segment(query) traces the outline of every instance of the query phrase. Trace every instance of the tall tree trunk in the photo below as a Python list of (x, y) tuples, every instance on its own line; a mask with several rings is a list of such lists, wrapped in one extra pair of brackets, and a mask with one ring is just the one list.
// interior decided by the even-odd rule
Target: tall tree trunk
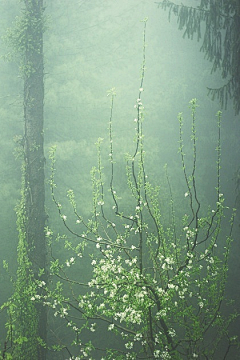
[[(28, 41), (26, 42), (25, 57), (23, 62), (24, 70), (24, 116), (25, 126), (24, 143), (25, 181), (24, 185), (25, 197), (25, 204), (26, 226), (25, 232), (29, 259), (32, 265), (33, 274), (35, 279), (39, 279), (46, 282), (46, 247), (44, 230), (46, 217), (45, 212), (44, 165), (45, 161), (43, 144), (44, 140), (43, 135), (43, 114), (44, 100), (43, 63), (43, 0), (25, 0), (25, 6), (27, 25), (27, 35)], [(38, 320), (38, 335), (46, 342), (46, 309), (42, 306), (37, 304)], [(44, 360), (46, 356), (44, 348), (39, 347), (38, 352), (38, 359)], [(45, 273), (39, 277), (39, 269), (44, 269)]]

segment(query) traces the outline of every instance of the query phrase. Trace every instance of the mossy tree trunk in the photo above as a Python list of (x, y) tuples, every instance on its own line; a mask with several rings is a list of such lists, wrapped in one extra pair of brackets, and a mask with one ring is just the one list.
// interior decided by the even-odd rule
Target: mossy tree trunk
[(7, 37), (9, 44), (20, 59), (20, 68), (24, 83), (23, 99), (24, 121), (24, 132), (23, 141), (20, 142), (23, 147), (23, 154), (24, 158), (23, 169), (22, 198), (16, 208), (17, 214), (17, 226), (19, 234), (18, 253), (18, 266), (16, 280), (14, 284), (14, 293), (7, 304), (9, 319), (5, 326), (8, 330), (4, 349), (1, 358), (19, 360), (46, 360), (47, 318), (46, 310), (40, 301), (43, 287), (47, 281), (46, 258), (45, 223), (46, 217), (45, 213), (44, 148), (43, 125), (44, 91), (43, 34), (44, 29), (43, 0), (21, 0), (24, 5), (20, 15), (16, 17), (15, 26), (7, 30)]
[[(28, 255), (32, 268), (34, 278), (46, 282), (46, 247), (44, 230), (46, 217), (45, 212), (44, 165), (45, 161), (44, 154), (43, 120), (44, 96), (44, 85), (43, 78), (44, 74), (43, 53), (43, 0), (24, 0), (25, 6), (26, 34), (28, 40), (25, 45), (23, 62), (24, 84), (24, 121), (25, 125), (24, 144), (24, 189), (26, 225), (25, 232)], [(36, 304), (38, 316), (38, 336), (46, 342), (46, 312), (44, 307)], [(46, 356), (44, 347), (39, 347), (38, 352), (38, 359), (44, 360)], [(44, 274), (40, 276), (39, 272), (44, 269)]]

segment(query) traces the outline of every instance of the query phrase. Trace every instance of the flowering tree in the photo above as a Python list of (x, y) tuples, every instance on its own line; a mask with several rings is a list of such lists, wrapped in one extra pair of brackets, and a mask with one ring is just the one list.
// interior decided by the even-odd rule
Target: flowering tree
[[(222, 237), (221, 226), (225, 210), (224, 198), (220, 191), (220, 127), (221, 113), (217, 113), (218, 125), (216, 203), (214, 208), (202, 209), (196, 183), (197, 154), (196, 117), (197, 102), (194, 98), (190, 103), (192, 119), (192, 145), (193, 163), (190, 173), (186, 167), (182, 133), (183, 115), (179, 114), (180, 133), (179, 150), (186, 187), (185, 200), (188, 204), (188, 211), (185, 205), (177, 211), (182, 215), (177, 216), (169, 178), (166, 172), (169, 189), (171, 219), (167, 224), (160, 209), (161, 196), (159, 187), (151, 184), (148, 180), (144, 159), (143, 132), (144, 108), (142, 101), (143, 83), (145, 68), (145, 29), (144, 38), (142, 75), (138, 98), (135, 105), (136, 117), (135, 152), (126, 156), (126, 181), (129, 191), (127, 203), (122, 206), (115, 182), (115, 168), (112, 130), (113, 110), (115, 94), (113, 89), (109, 94), (111, 98), (111, 111), (109, 125), (110, 149), (109, 156), (111, 173), (107, 193), (105, 189), (101, 150), (102, 138), (97, 141), (98, 157), (98, 166), (92, 169), (93, 199), (92, 217), (86, 220), (79, 214), (73, 190), (68, 190), (68, 197), (73, 210), (76, 224), (72, 226), (55, 194), (55, 149), (51, 148), (52, 172), (50, 181), (53, 199), (63, 223), (71, 235), (72, 241), (65, 237), (65, 246), (71, 255), (62, 262), (52, 254), (50, 277), (58, 279), (49, 286), (39, 280), (38, 287), (45, 290), (45, 295), (33, 295), (31, 301), (41, 301), (53, 311), (53, 315), (60, 321), (66, 321), (66, 329), (73, 335), (71, 344), (61, 343), (51, 348), (54, 350), (66, 349), (72, 359), (214, 359), (221, 344), (222, 360), (231, 354), (231, 348), (239, 344), (236, 336), (230, 334), (229, 325), (238, 315), (222, 311), (222, 305), (227, 303), (224, 295), (233, 222), (233, 215), (230, 220), (228, 235)], [(82, 275), (73, 269), (81, 263), (83, 255), (88, 257), (91, 271)], [(46, 232), (51, 250), (53, 241), (60, 239), (60, 235), (55, 236), (51, 229), (47, 227)], [(219, 240), (225, 247), (219, 252)]]

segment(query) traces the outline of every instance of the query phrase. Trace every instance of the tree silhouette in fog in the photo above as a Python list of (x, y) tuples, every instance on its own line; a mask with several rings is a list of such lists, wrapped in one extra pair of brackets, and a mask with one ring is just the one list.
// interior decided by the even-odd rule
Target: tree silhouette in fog
[(212, 73), (220, 69), (222, 78), (226, 83), (218, 88), (208, 88), (210, 94), (213, 99), (218, 98), (222, 106), (226, 108), (229, 99), (233, 99), (234, 110), (237, 115), (240, 111), (240, 39), (239, 35), (240, 23), (240, 0), (201, 0), (200, 5), (195, 7), (175, 4), (174, 2), (168, 0), (164, 0), (157, 3), (159, 7), (165, 10), (169, 9), (169, 21), (172, 15), (176, 16), (178, 21), (179, 29), (184, 31), (183, 36), (193, 39), (196, 35), (198, 42), (201, 38), (202, 43), (200, 51), (204, 52), (207, 59), (212, 62)]

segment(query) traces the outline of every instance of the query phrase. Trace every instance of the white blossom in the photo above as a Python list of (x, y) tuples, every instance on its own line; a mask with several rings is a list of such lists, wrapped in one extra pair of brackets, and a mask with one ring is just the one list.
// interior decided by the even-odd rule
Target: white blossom
[(92, 323), (94, 324), (91, 324), (90, 330), (91, 332), (95, 332), (96, 331), (95, 326), (96, 328), (96, 323)]

